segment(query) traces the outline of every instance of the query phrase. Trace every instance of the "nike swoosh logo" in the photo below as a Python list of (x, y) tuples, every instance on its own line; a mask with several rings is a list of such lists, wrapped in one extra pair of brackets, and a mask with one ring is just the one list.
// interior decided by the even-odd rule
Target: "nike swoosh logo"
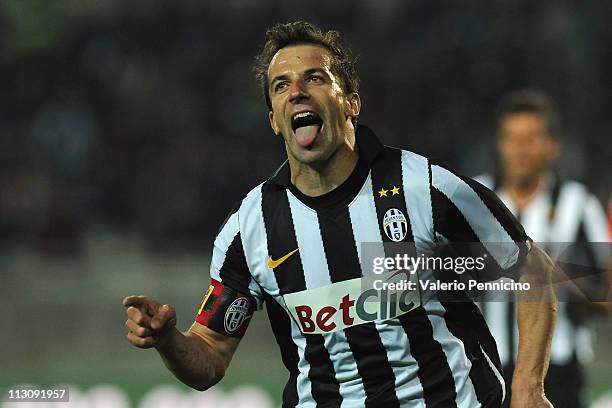
[(280, 265), (300, 249), (298, 248), (295, 249), (277, 260), (273, 260), (271, 256), (270, 256), (268, 260), (268, 264), (269, 268), (274, 269)]

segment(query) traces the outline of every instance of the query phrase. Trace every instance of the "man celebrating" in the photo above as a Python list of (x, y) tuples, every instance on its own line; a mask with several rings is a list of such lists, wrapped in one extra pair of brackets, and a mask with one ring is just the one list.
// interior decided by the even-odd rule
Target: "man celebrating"
[[(584, 259), (590, 279), (581, 279), (600, 289), (607, 287), (605, 272), (607, 266), (605, 256), (601, 257), (595, 246), (587, 242), (608, 242), (605, 212), (596, 198), (580, 183), (559, 178), (552, 169), (560, 148), (559, 134), (561, 125), (558, 112), (551, 99), (541, 91), (534, 89), (522, 89), (509, 94), (503, 100), (498, 119), (498, 148), (501, 166), (497, 175), (481, 175), (476, 179), (496, 192), (504, 203), (518, 217), (532, 239), (549, 247), (553, 254), (564, 243), (573, 243), (573, 259)], [(583, 380), (582, 365), (589, 360), (591, 350), (590, 333), (587, 327), (587, 316), (602, 309), (594, 304), (576, 298), (569, 302), (561, 302), (552, 344), (550, 366), (544, 387), (555, 407), (579, 408), (584, 405), (582, 401)], [(508, 383), (511, 378), (517, 350), (515, 340), (517, 334), (514, 302), (483, 302), (482, 308), (488, 323), (497, 341), (503, 367)], [(606, 296), (594, 293), (593, 288), (583, 287), (582, 291), (598, 299)]]
[(499, 407), (506, 393), (495, 343), (477, 307), (471, 302), (447, 303), (409, 292), (394, 298), (384, 291), (368, 290), (366, 280), (373, 275), (366, 261), (367, 243), (373, 243), (391, 258), (396, 247), (386, 243), (412, 243), (410, 256), (431, 256), (438, 247), (450, 242), (474, 242), (489, 259), (488, 276), (494, 279), (505, 276), (531, 284), (538, 302), (522, 302), (518, 309), (520, 335), (519, 352), (513, 385), (513, 407), (550, 407), (543, 390), (556, 305), (549, 284), (553, 264), (540, 249), (530, 245), (526, 233), (489, 190), (467, 178), (461, 177), (417, 154), (383, 146), (370, 129), (356, 125), (361, 106), (356, 68), (350, 52), (342, 46), (337, 32), (325, 32), (306, 22), (278, 24), (267, 32), (264, 48), (256, 61), (256, 70), (268, 106), (270, 126), (284, 140), (288, 159), (271, 178), (250, 191), (230, 214), (215, 241), (211, 269), (212, 280), (191, 328), (186, 332), (177, 331), (174, 309), (146, 297), (126, 297), (128, 341), (141, 348), (155, 347), (170, 370), (184, 383), (203, 391), (221, 380), (255, 309), (265, 306), (289, 376), (283, 395), (283, 407)]

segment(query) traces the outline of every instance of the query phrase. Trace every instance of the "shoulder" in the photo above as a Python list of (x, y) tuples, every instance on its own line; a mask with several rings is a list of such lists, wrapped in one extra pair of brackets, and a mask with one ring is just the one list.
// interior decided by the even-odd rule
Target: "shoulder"
[(257, 209), (261, 204), (262, 190), (266, 182), (262, 182), (256, 186), (251, 189), (242, 199), (240, 203), (239, 210), (240, 214), (247, 214)]
[(417, 183), (423, 180), (429, 180), (429, 169), (430, 161), (427, 157), (411, 151), (389, 146), (384, 146), (382, 153), (377, 159), (373, 167), (385, 168), (387, 172), (395, 170), (400, 171), (405, 183)]
[(235, 210), (241, 230), (246, 228), (250, 225), (259, 224), (264, 218), (264, 214), (273, 214), (277, 208), (287, 201), (287, 190), (286, 183), (278, 181), (278, 175), (276, 174), (252, 188), (235, 206)]
[(485, 174), (480, 174), (473, 177), (472, 178), (479, 183), (490, 189), (493, 189), (495, 182), (495, 178), (493, 174), (487, 173), (483, 173)]
[(558, 206), (562, 205), (580, 207), (583, 209), (583, 213), (588, 214), (594, 211), (599, 212), (604, 212), (603, 207), (598, 199), (585, 184), (574, 180), (563, 180), (558, 183), (558, 193), (557, 204)]
[(387, 172), (392, 172), (394, 168), (401, 167), (401, 172), (405, 190), (421, 190), (425, 187), (432, 188), (451, 195), (466, 189), (471, 190), (479, 190), (483, 189), (482, 184), (489, 189), (494, 179), (493, 175), (482, 175), (475, 178), (467, 177), (455, 171), (433, 159), (409, 150), (406, 150), (393, 147), (385, 146), (384, 152), (377, 160), (379, 167), (385, 167)]
[(572, 194), (584, 196), (591, 194), (587, 186), (579, 181), (569, 179), (567, 180), (561, 180), (558, 182), (560, 193), (568, 194)]
[(255, 220), (260, 219), (262, 212), (262, 197), (264, 194), (264, 189), (266, 189), (267, 181), (264, 181), (251, 189), (233, 206), (232, 213), (227, 217), (229, 218), (233, 217), (238, 229), (243, 230)]
[(578, 207), (584, 207), (586, 202), (594, 198), (585, 184), (574, 180), (555, 180), (550, 188), (551, 201), (553, 206), (558, 207), (563, 207), (572, 208), (571, 212), (577, 212)]

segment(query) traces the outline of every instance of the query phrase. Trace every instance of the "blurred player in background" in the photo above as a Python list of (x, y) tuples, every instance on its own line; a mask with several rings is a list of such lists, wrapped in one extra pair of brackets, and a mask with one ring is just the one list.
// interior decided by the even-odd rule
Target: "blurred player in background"
[(144, 296), (126, 297), (128, 341), (139, 348), (155, 347), (168, 368), (183, 382), (202, 391), (217, 383), (224, 375), (254, 311), (265, 305), (289, 378), (283, 394), (283, 407), (462, 407), (499, 407), (506, 393), (494, 341), (474, 302), (449, 303), (433, 300), (423, 303), (417, 291), (404, 292), (411, 302), (383, 298), (387, 292), (364, 288), (364, 276), (374, 273), (361, 263), (364, 243), (375, 243), (388, 258), (393, 255), (383, 243), (413, 243), (426, 255), (448, 242), (470, 242), (487, 254), (486, 242), (504, 242), (503, 248), (489, 257), (489, 272), (497, 278), (507, 276), (531, 284), (541, 302), (521, 303), (518, 313), (521, 345), (514, 382), (513, 408), (550, 408), (543, 389), (555, 311), (554, 295), (550, 285), (553, 263), (536, 245), (531, 246), (523, 229), (489, 190), (414, 153), (384, 146), (370, 128), (356, 124), (361, 108), (355, 60), (343, 46), (338, 32), (325, 32), (305, 22), (276, 25), (267, 32), (264, 49), (257, 59), (256, 70), (269, 110), (269, 122), (275, 134), (283, 139), (288, 159), (272, 177), (250, 191), (231, 212), (215, 241), (211, 266), (211, 281), (194, 322), (188, 332), (177, 331), (175, 309)]
[[(547, 243), (583, 243), (572, 247), (590, 253), (585, 258), (595, 273), (591, 280), (592, 285), (606, 286), (605, 275), (595, 272), (605, 270), (606, 259), (597, 256), (598, 252), (586, 242), (608, 242), (605, 212), (595, 196), (589, 193), (586, 187), (578, 182), (560, 179), (552, 169), (560, 149), (560, 121), (558, 111), (549, 97), (539, 90), (526, 89), (516, 91), (506, 96), (502, 103), (498, 121), (498, 136), (497, 145), (501, 161), (499, 174), (479, 176), (475, 178), (494, 191), (521, 222), (529, 236), (546, 249)], [(592, 350), (590, 332), (586, 325), (589, 316), (602, 310), (594, 305), (590, 310), (588, 303), (575, 300), (568, 302), (561, 302), (552, 345), (550, 366), (545, 384), (546, 394), (555, 407), (579, 408), (583, 406), (582, 392), (584, 387), (583, 365), (591, 358)], [(512, 376), (517, 349), (516, 304), (512, 302), (492, 301), (482, 303), (483, 312), (497, 342), (508, 385)], [(554, 245), (549, 246), (548, 250), (555, 251)], [(592, 280), (603, 279), (600, 283)]]

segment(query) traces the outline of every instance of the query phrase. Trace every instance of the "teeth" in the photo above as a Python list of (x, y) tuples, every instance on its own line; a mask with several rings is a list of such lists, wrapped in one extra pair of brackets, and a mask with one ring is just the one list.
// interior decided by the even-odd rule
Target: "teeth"
[(308, 116), (313, 116), (315, 115), (311, 112), (301, 112), (303, 113), (299, 113), (294, 116), (294, 119), (296, 119)]
[(321, 126), (322, 122), (321, 118), (315, 112), (311, 111), (304, 111), (306, 112), (301, 112), (294, 115), (291, 120), (291, 124), (294, 131), (295, 130), (300, 127), (304, 126), (317, 125)]

